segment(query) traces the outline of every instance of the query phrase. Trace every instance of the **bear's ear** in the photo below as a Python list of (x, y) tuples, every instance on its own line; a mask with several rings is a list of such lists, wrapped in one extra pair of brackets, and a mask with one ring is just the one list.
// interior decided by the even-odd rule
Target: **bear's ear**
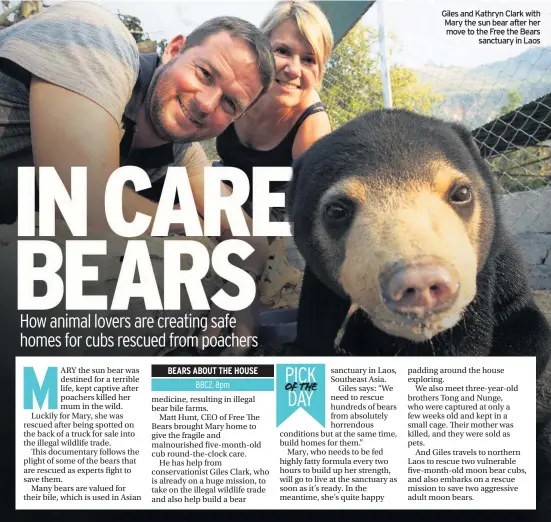
[(463, 125), (455, 122), (450, 124), (450, 126), (456, 134), (461, 140), (470, 152), (476, 159), (480, 158), (480, 150), (475, 141), (471, 132)]
[(475, 140), (471, 132), (464, 125), (453, 122), (455, 123), (450, 123), (450, 126), (455, 133), (466, 147), (478, 168), (479, 172), (482, 173), (486, 183), (489, 187), (491, 191), (495, 191), (495, 175), (488, 164), (485, 160), (481, 149)]

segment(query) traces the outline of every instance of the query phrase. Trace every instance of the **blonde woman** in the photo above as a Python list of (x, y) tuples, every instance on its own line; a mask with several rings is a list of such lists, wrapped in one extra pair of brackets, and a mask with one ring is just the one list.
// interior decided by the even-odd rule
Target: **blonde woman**
[[(271, 166), (291, 166), (293, 160), (317, 140), (331, 131), (329, 118), (316, 91), (321, 85), (325, 66), (333, 48), (333, 35), (328, 21), (318, 6), (308, 1), (284, 0), (277, 3), (259, 27), (269, 37), (276, 64), (275, 80), (270, 89), (261, 99), (217, 138), (217, 151), (223, 165), (239, 168), (245, 172), (251, 182), (250, 198), (242, 208), (252, 216), (252, 167)], [(273, 208), (271, 220), (284, 220), (284, 208)], [(286, 183), (272, 182), (271, 192), (285, 191)]]

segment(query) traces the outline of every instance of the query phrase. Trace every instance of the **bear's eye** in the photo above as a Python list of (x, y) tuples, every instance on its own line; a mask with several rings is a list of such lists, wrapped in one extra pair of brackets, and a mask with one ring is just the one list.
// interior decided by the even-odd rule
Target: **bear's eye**
[(349, 211), (345, 206), (336, 203), (332, 203), (326, 206), (325, 213), (327, 219), (333, 222), (339, 222), (345, 220), (349, 215)]
[(472, 191), (470, 187), (466, 185), (461, 185), (456, 187), (452, 190), (449, 198), (452, 203), (459, 204), (464, 204), (470, 202), (472, 198)]

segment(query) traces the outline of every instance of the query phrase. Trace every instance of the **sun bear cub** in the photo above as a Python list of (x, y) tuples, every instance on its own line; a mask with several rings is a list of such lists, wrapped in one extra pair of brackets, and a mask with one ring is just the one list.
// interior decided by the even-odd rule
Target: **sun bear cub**
[[(551, 497), (550, 463), (551, 435), (543, 433), (551, 415), (551, 327), (533, 300), (521, 254), (503, 224), (497, 204), (495, 183), (487, 165), (482, 159), (469, 131), (463, 126), (401, 110), (379, 110), (362, 115), (317, 141), (295, 161), (287, 198), (287, 211), (297, 246), (306, 263), (299, 306), (296, 351), (308, 355), (335, 355), (334, 344), (339, 329), (345, 322), (344, 333), (339, 346), (342, 352), (358, 356), (535, 356), (537, 369), (538, 479), (539, 499), (544, 493)], [(355, 311), (347, 317), (352, 305)]]

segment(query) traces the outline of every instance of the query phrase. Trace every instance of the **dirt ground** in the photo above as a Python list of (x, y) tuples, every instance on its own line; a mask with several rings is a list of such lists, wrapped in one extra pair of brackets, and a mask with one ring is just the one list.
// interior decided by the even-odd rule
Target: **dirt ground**
[(550, 322), (551, 322), (551, 291), (547, 290), (538, 290), (534, 292), (536, 301)]

